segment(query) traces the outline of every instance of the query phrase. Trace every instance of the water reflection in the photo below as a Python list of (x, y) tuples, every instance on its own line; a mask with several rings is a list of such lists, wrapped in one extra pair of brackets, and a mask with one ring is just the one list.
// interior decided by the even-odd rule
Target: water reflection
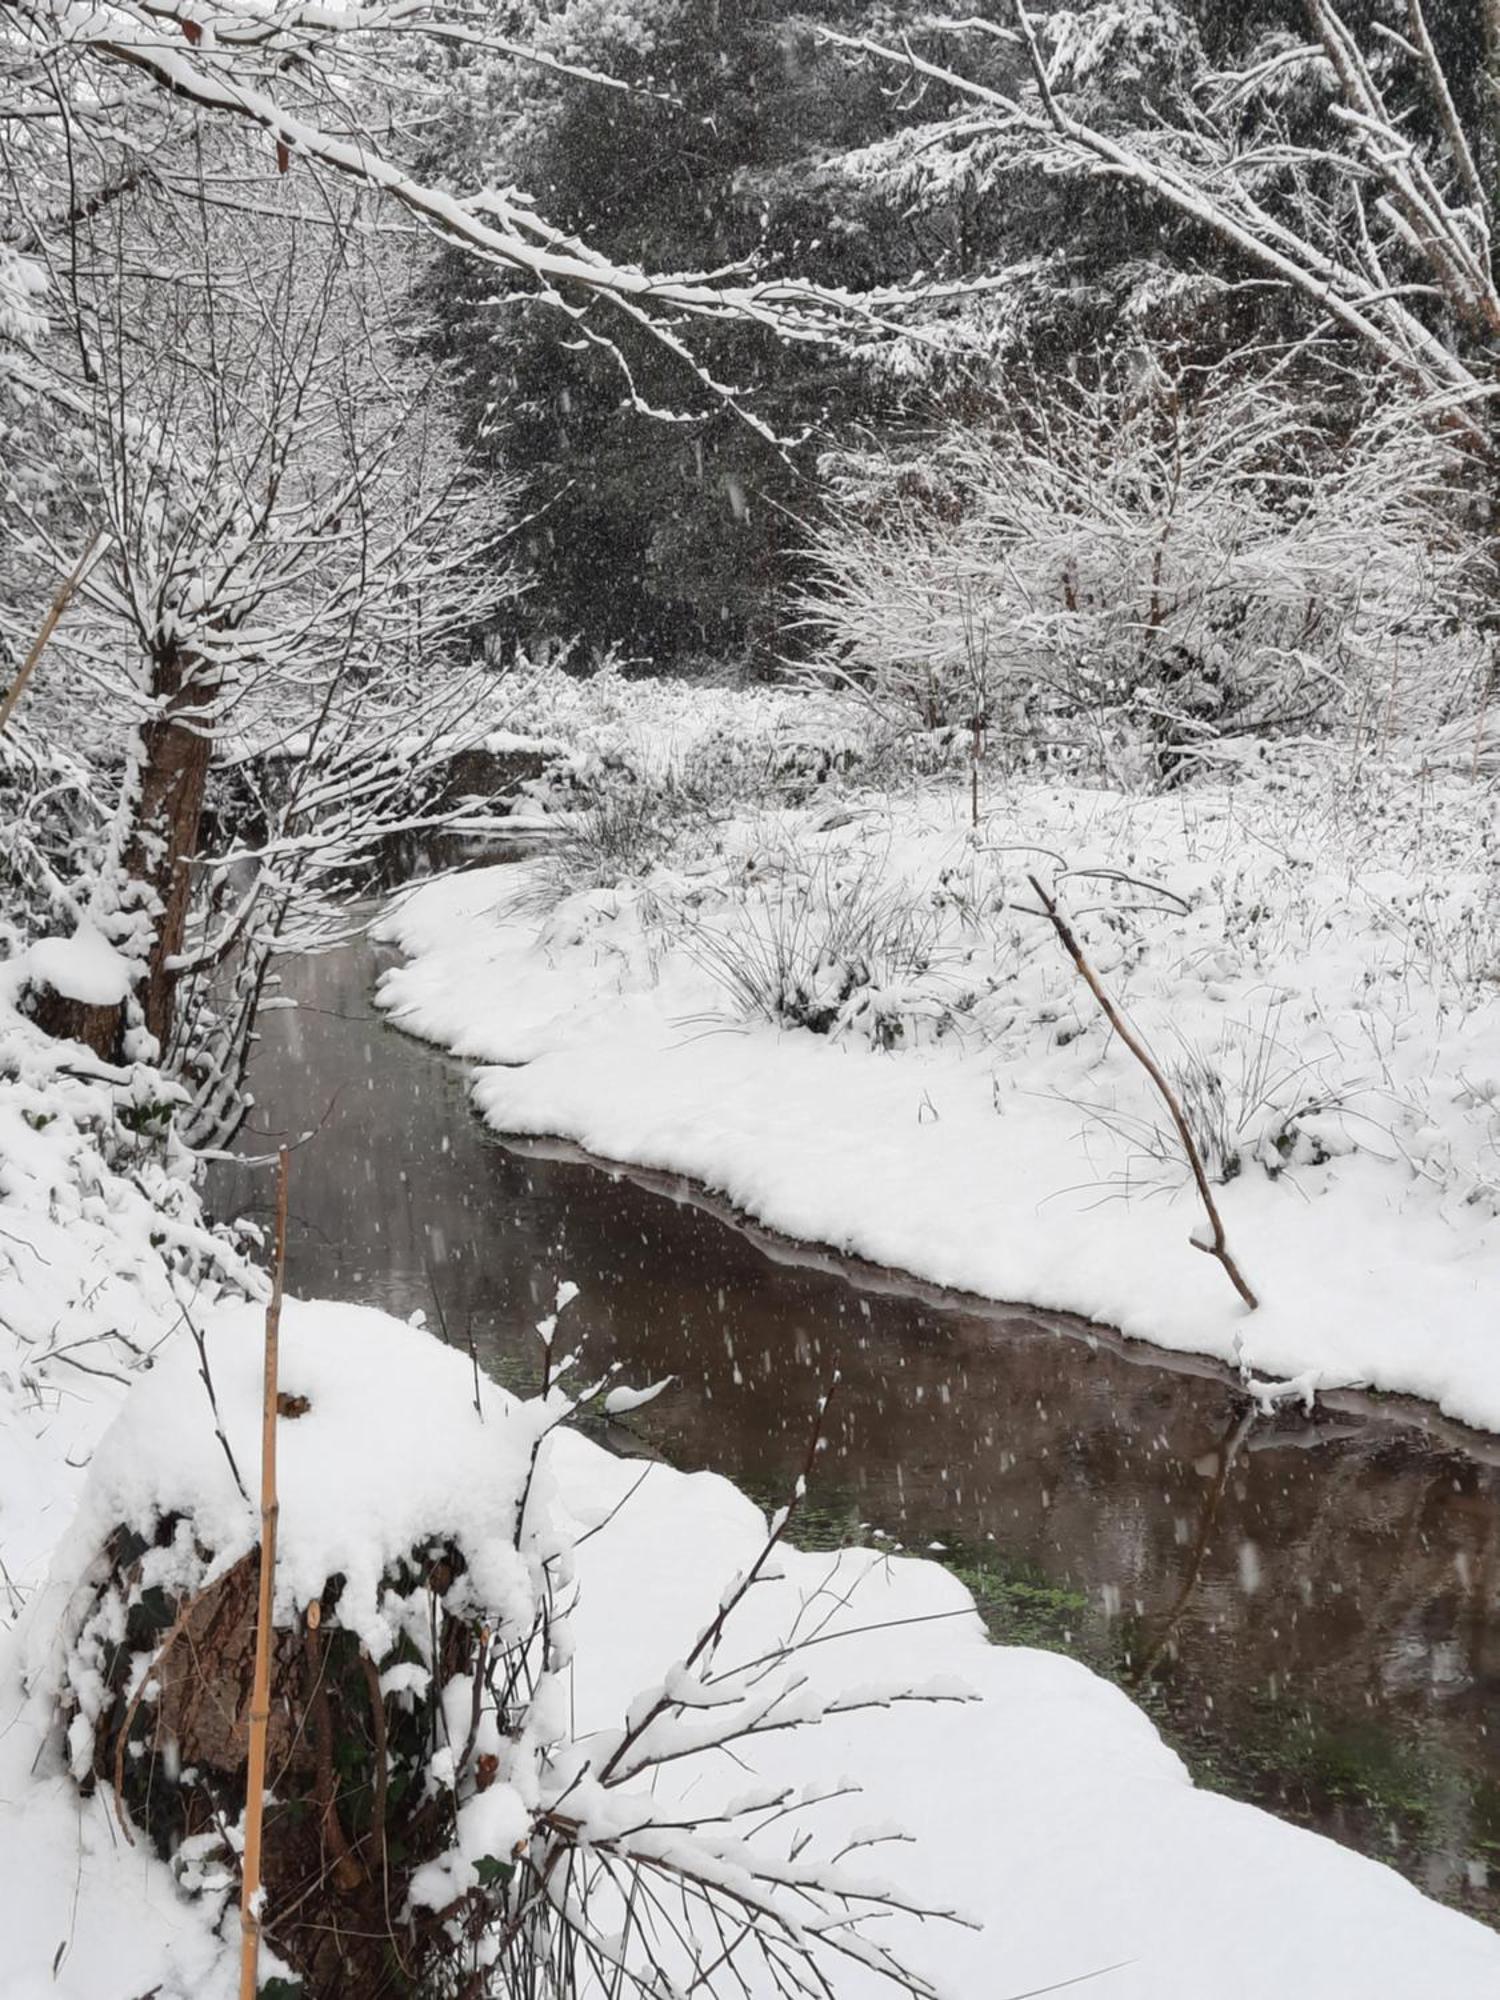
[[(1431, 1890), (1495, 1920), (1500, 1898), (1500, 1740), (1487, 1730), (1500, 1686), (1500, 1451), (1486, 1441), (1347, 1396), (1316, 1414), (1258, 1419), (1218, 1370), (1116, 1342), (1080, 1324), (956, 1300), (763, 1237), (667, 1185), (649, 1186), (545, 1147), (504, 1148), (469, 1113), (465, 1069), (383, 1027), (368, 999), (379, 955), (363, 943), (292, 968), (287, 985), (301, 1006), (267, 1014), (251, 1080), (259, 1101), (239, 1144), (248, 1152), (315, 1129), (294, 1163), (289, 1280), (294, 1289), (418, 1311), (518, 1385), (536, 1365), (530, 1333), (564, 1277), (581, 1286), (569, 1330), (638, 1381), (674, 1372), (678, 1386), (638, 1420), (641, 1439), (684, 1465), (711, 1464), (766, 1499), (783, 1494), (801, 1461), (816, 1399), (836, 1369), (840, 1376), (811, 1519), (831, 1536), (880, 1534), (955, 1563), (1003, 1636), (1066, 1647), (1135, 1685), (1200, 1772), (1390, 1860)], [(226, 1163), (211, 1178), (217, 1212), (266, 1215), (266, 1170)]]

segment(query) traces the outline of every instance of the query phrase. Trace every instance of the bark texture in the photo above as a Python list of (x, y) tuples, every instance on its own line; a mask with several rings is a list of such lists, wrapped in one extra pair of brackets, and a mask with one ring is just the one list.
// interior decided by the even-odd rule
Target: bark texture
[(200, 717), (213, 692), (203, 684), (194, 659), (168, 648), (157, 656), (153, 681), (159, 709), (142, 731), (139, 790), (133, 830), (125, 851), (126, 894), (154, 915), (153, 936), (139, 993), (146, 1028), (166, 1050), (174, 1021), (176, 976), (170, 963), (183, 950), (191, 895), (191, 866), (198, 847), (212, 747), (211, 727)]
[[(382, 1695), (378, 1665), (337, 1621), (340, 1580), (334, 1579), (294, 1628), (277, 1627), (272, 1644), (262, 1880), (265, 1938), (295, 1968), (307, 2000), (390, 2000), (424, 1990), (453, 1952), (442, 1918), (466, 1914), (464, 1908), (400, 1916), (415, 1868), (444, 1849), (451, 1835), (451, 1802), (411, 1781), (441, 1725), (426, 1706), (413, 1713)], [(254, 1550), (196, 1596), (184, 1600), (138, 1588), (142, 1544), (121, 1529), (107, 1552), (110, 1591), (131, 1602), (124, 1637), (105, 1673), (113, 1695), (96, 1729), (91, 1782), (116, 1796), (122, 1822), (169, 1860), (188, 1842), (235, 1824), (245, 1810), (259, 1571)], [(402, 1581), (430, 1609), (438, 1639), (436, 1686), (475, 1674), (482, 1656), (478, 1630), (439, 1609), (460, 1560), (450, 1551), (416, 1553)], [(169, 1546), (180, 1524), (174, 1516), (161, 1523), (156, 1545)]]
[[(177, 976), (173, 963), (184, 948), (192, 891), (192, 864), (200, 846), (206, 792), (213, 747), (211, 726), (204, 718), (213, 696), (192, 656), (165, 647), (154, 657), (152, 683), (156, 711), (141, 730), (131, 825), (123, 848), (121, 906), (124, 913), (144, 912), (150, 938), (137, 997), (146, 1027), (166, 1053), (174, 1026)], [(125, 1007), (90, 1005), (49, 989), (39, 992), (32, 1004), (33, 1017), (49, 1035), (81, 1042), (104, 1062), (119, 1061), (125, 1023)]]

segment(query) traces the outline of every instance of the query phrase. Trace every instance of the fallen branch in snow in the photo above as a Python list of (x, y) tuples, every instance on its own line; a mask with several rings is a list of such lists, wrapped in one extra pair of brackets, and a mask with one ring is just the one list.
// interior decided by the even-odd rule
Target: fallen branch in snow
[(241, 1887), (241, 1946), (240, 2000), (255, 2000), (260, 1942), (260, 1871), (270, 1707), (270, 1664), (273, 1641), (273, 1590), (277, 1523), (276, 1442), (279, 1331), (285, 1268), (288, 1202), (289, 1155), (284, 1147), (279, 1154), (272, 1290), (266, 1312), (262, 1434), (260, 1567), (252, 1699), (250, 1704), (244, 1851)]
[(1169, 1111), (1190, 1166), (1213, 1233), (1211, 1243), (1191, 1237), (1193, 1245), (1218, 1260), (1248, 1309), (1256, 1310), (1259, 1300), (1245, 1279), (1229, 1249), (1225, 1230), (1203, 1162), (1179, 1099), (1158, 1063), (1115, 1005), (1054, 898), (1033, 874), (1027, 877), (1068, 956), (1094, 996), (1112, 1028), (1148, 1074)]

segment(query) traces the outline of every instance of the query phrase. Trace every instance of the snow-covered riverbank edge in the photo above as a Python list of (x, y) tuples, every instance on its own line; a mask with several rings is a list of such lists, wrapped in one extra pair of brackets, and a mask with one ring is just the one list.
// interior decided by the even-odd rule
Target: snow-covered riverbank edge
[[(1321, 2000), (1346, 1991), (1370, 2000), (1483, 2000), (1500, 1978), (1500, 1936), (1431, 1902), (1386, 1868), (1216, 1794), (1196, 1790), (1144, 1717), (1119, 1691), (1059, 1655), (989, 1645), (962, 1586), (933, 1564), (857, 1551), (835, 1556), (780, 1551), (769, 1581), (734, 1619), (722, 1656), (755, 1659), (796, 1624), (820, 1635), (795, 1666), (824, 1695), (877, 1685), (963, 1684), (978, 1701), (909, 1705), (840, 1717), (669, 1767), (656, 1807), (680, 1798), (697, 1817), (760, 1782), (808, 1795), (852, 1781), (861, 1789), (815, 1809), (824, 1846), (873, 1826), (901, 1827), (911, 1842), (888, 1851), (880, 1871), (906, 1898), (966, 1912), (983, 1928), (891, 1918), (881, 1936), (954, 2000), (1001, 2000), (1090, 1975), (1115, 2000)], [(122, 1839), (106, 1795), (80, 1801), (51, 1736), (46, 1673), (24, 1692), (19, 1659), (43, 1660), (79, 1555), (76, 1546), (0, 1656), (0, 1866), (9, 1912), (0, 1988), (7, 2000), (129, 2000), (154, 1989), (166, 2000), (226, 2000), (235, 1989), (232, 1922), (213, 1929), (222, 1896), (185, 1901), (164, 1864)], [(560, 1432), (549, 1450), (550, 1519), (576, 1543), (577, 1601), (568, 1689), (574, 1736), (611, 1728), (640, 1690), (660, 1685), (764, 1542), (765, 1517), (721, 1478), (619, 1460), (577, 1435)], [(348, 1533), (318, 1508), (343, 1475), (321, 1448), (323, 1430), (370, 1436), (367, 1407), (379, 1384), (329, 1357), (377, 1351), (432, 1419), (412, 1441), (418, 1494), (465, 1452), (504, 1460), (513, 1399), (487, 1385), (483, 1420), (472, 1417), (467, 1363), (402, 1323), (357, 1307), (290, 1301), (285, 1324), (284, 1383), (311, 1394), (314, 1415), (288, 1443), (282, 1524), (288, 1550)], [(115, 1489), (173, 1494), (179, 1463), (220, 1496), (206, 1518), (228, 1520), (235, 1503), (211, 1430), (144, 1464), (129, 1431), (97, 1446), (102, 1478), (89, 1503), (99, 1522), (117, 1505)], [(259, 1312), (228, 1307), (207, 1322), (227, 1433), (241, 1462), (253, 1465)], [(179, 1356), (151, 1404), (196, 1409), (196, 1362)], [(860, 1967), (844, 1967), (835, 1989), (853, 2000), (889, 1989)], [(1246, 1925), (1246, 1883), (1273, 1920)], [(388, 1479), (385, 1452), (351, 1477)], [(406, 1506), (393, 1490), (380, 1505), (381, 1520)]]
[[(1492, 800), (1472, 787), (1395, 773), (1341, 796), (1316, 758), (1301, 768), (1162, 799), (1031, 786), (1012, 789), (972, 836), (957, 789), (812, 813), (763, 812), (700, 829), (641, 880), (574, 889), (539, 913), (550, 862), (472, 873), (418, 889), (386, 924), (408, 959), (380, 990), (393, 1021), (480, 1063), (475, 1100), (496, 1130), (571, 1140), (594, 1154), (696, 1179), (765, 1225), (960, 1290), (1081, 1314), (1167, 1348), (1209, 1354), (1263, 1376), (1415, 1394), (1466, 1424), (1500, 1430), (1500, 997)], [(1218, 1191), (1234, 1248), (1263, 1301), (1250, 1315), (1188, 1238), (1201, 1219), (1150, 1084), (1111, 1035), (1042, 922), (1025, 914), (1027, 871), (1063, 865), (1096, 963), (1190, 1092), (1227, 1182)], [(748, 1017), (732, 980), (765, 982), (863, 902), (871, 931), (921, 924), (904, 964), (834, 968), (832, 1034)]]
[[(985, 1926), (907, 1925), (901, 1943), (951, 2000), (992, 2000), (1090, 1973), (1118, 2000), (1197, 2000), (1209, 1989), (1245, 2000), (1322, 2000), (1339, 1990), (1389, 2000), (1483, 2000), (1500, 1980), (1500, 1937), (1427, 1899), (1386, 1868), (1215, 1794), (1197, 1791), (1141, 1713), (1116, 1689), (1058, 1655), (989, 1646), (960, 1584), (930, 1562), (787, 1552), (738, 1641), (753, 1657), (768, 1631), (860, 1581), (840, 1619), (871, 1630), (808, 1655), (819, 1686), (959, 1679), (981, 1702), (844, 1717), (759, 1746), (755, 1774), (774, 1784), (860, 1783), (863, 1795), (817, 1811), (833, 1826), (899, 1825), (913, 1837), (882, 1864), (910, 1896), (958, 1906)], [(9, 1581), (8, 1628), (0, 1638), (0, 1869), (7, 1919), (0, 1973), (3, 2000), (227, 2000), (235, 1989), (233, 1925), (216, 1894), (189, 1899), (143, 1840), (126, 1843), (106, 1787), (83, 1799), (67, 1774), (46, 1662), (79, 1551), (55, 1557), (97, 1461), (170, 1498), (177, 1465), (195, 1463), (220, 1482), (220, 1510), (235, 1504), (163, 1252), (206, 1245), (180, 1180), (141, 1201), (133, 1162), (116, 1174), (83, 1114), (103, 1114), (96, 1084), (80, 1102), (42, 1072), (46, 1051), (32, 1044), (30, 1083), (2, 1094), (0, 1115), (18, 1115), (1, 1218), (15, 1282), (8, 1287), (0, 1553)], [(578, 1550), (572, 1726), (601, 1728), (665, 1675), (764, 1534), (764, 1516), (722, 1479), (661, 1468)], [(469, 1423), (469, 1365), (417, 1330), (357, 1307), (289, 1301), (283, 1382), (318, 1397), (345, 1379), (368, 1402), (380, 1382), (322, 1356), (387, 1349), (405, 1354), (400, 1421), (420, 1409), (412, 1444), (429, 1476), (454, 1461), (453, 1422)], [(209, 1347), (227, 1431), (253, 1488), (260, 1309), (219, 1301), (195, 1280), (193, 1316)], [(558, 1493), (578, 1530), (603, 1523), (641, 1471), (571, 1434), (557, 1439)], [(167, 1372), (181, 1385), (181, 1420), (161, 1453), (104, 1443), (114, 1423), (139, 1427), (138, 1364), (155, 1353), (140, 1386), (159, 1407)], [(690, 1771), (695, 1797), (751, 1782), (739, 1763), (710, 1759)], [(1226, 1963), (1224, 1940), (1243, 1923), (1246, 1882), (1274, 1913)], [(285, 1535), (299, 1540), (293, 1458), (287, 1458)], [(839, 1995), (884, 1990), (856, 1971)], [(50, 1362), (24, 1347), (54, 1327)], [(336, 1470), (320, 1464), (314, 1490), (325, 1503)], [(484, 1388), (491, 1425), (511, 1399)], [(112, 1507), (96, 1487), (89, 1504), (101, 1523)], [(389, 1452), (368, 1461), (388, 1482)]]
[[(1126, 2000), (1483, 2000), (1500, 1984), (1500, 1937), (1427, 1899), (1381, 1866), (1250, 1808), (1195, 1788), (1143, 1714), (1118, 1690), (1054, 1654), (987, 1645), (967, 1596), (934, 1565), (788, 1552), (745, 1643), (860, 1576), (850, 1621), (875, 1629), (814, 1651), (824, 1686), (956, 1676), (980, 1702), (844, 1717), (757, 1748), (756, 1776), (802, 1786), (853, 1776), (865, 1794), (831, 1809), (831, 1825), (900, 1824), (914, 1842), (882, 1864), (912, 1897), (957, 1905), (984, 1929), (912, 1925), (907, 1954), (952, 2000), (997, 2000), (1087, 1976), (1094, 1989)], [(723, 1185), (724, 1133), (743, 1147), (741, 1207), (764, 1214), (780, 1187), (797, 1215), (827, 1216), (826, 1241), (849, 1241), (852, 1215), (920, 1246), (924, 1233), (960, 1269), (974, 1255), (1024, 1260), (1028, 1230), (1052, 1227), (1038, 1164), (1061, 1164), (1046, 1094), (1031, 1095), (1038, 1073), (997, 1109), (1006, 1057), (1041, 1031), (1055, 1069), (1040, 1070), (1042, 1094), (1076, 1062), (1123, 1090), (1055, 961), (1038, 952), (1012, 1028), (934, 1032), (933, 990), (953, 992), (956, 960), (944, 956), (941, 985), (885, 988), (880, 1019), (926, 1022), (899, 1051), (766, 1025), (726, 1028), (723, 993), (701, 957), (672, 948), (632, 888), (577, 892), (545, 920), (513, 895), (550, 863), (475, 874), (428, 886), (395, 913), (416, 958), (393, 976), (387, 999), (419, 981), (430, 1032), (468, 1052), (490, 1054), (480, 1085), (492, 1116), (506, 1124), (512, 1104), (531, 1102), (537, 1130), (557, 1131), (549, 1106), (573, 1104), (590, 1144), (637, 1158), (643, 1129), (669, 1165)], [(188, 1394), (181, 1435), (217, 1471), (214, 1433), (191, 1356), (184, 1368), (185, 1304), (214, 1351), (235, 1342), (240, 1362), (218, 1372), (254, 1380), (261, 1314), (232, 1293), (259, 1282), (232, 1247), (206, 1231), (171, 1134), (168, 1093), (145, 1065), (117, 1076), (7, 1016), (0, 1088), (0, 1521), (8, 1622), (0, 1638), (0, 1880), (7, 1882), (0, 2000), (223, 2000), (233, 1991), (231, 1940), (212, 1900), (189, 1901), (143, 1842), (128, 1846), (106, 1795), (83, 1800), (64, 1769), (46, 1674), (22, 1685), (22, 1655), (44, 1656), (52, 1609), (37, 1595), (130, 1384), (154, 1354), (148, 1386), (170, 1359)], [(643, 1687), (658, 1686), (764, 1533), (764, 1517), (722, 1479), (652, 1470), (640, 1492), (579, 1551), (575, 1728), (607, 1727)], [(1401, 1217), (1465, 1238), (1468, 1261), (1483, 1274), (1492, 1246), (1480, 1205), (1391, 1164), (1336, 1152), (1283, 1175), (1241, 1173), (1226, 1190), (1231, 1227), (1257, 1281), (1275, 1282), (1256, 1231), (1258, 1201), (1369, 1219), (1377, 1188)], [(1219, 1273), (1186, 1249), (1187, 1206), (1168, 1200), (1078, 1206), (1075, 1274), (1054, 1238), (1034, 1248), (1065, 1284), (1111, 1282), (1112, 1241), (1123, 1272), (1153, 1312), (1170, 1285), (1204, 1285), (1179, 1315), (1185, 1350), (1194, 1324), (1251, 1327), (1218, 1297)], [(469, 1409), (468, 1366), (410, 1327), (361, 1309), (313, 1301), (289, 1306), (288, 1340), (311, 1355), (368, 1339), (432, 1363), (434, 1393), (402, 1392), (425, 1463), (441, 1471), (450, 1420), (433, 1411)], [(777, 817), (779, 832), (861, 838), (918, 880), (935, 854), (975, 855), (947, 801), (913, 809), (928, 816), (895, 830), (871, 808)], [(559, 1439), (559, 1484), (568, 1514), (587, 1533), (639, 1475), (582, 1438)], [(648, 894), (665, 903), (684, 894), (698, 922), (729, 926), (743, 915), (720, 858), (657, 874)], [(1473, 1080), (1494, 1016), (1480, 1003), (1459, 1013), (1451, 1064)], [(1455, 1176), (1481, 1113), (1441, 1097)], [(744, 1769), (702, 1760), (699, 1791), (748, 1783)], [(1432, 1083), (1440, 1042), (1394, 1041)], [(253, 1413), (230, 1414), (241, 1464), (254, 1465)], [(1022, 1159), (1009, 1162), (994, 1133), (1023, 1136)], [(1018, 982), (994, 986), (960, 1016), (980, 1013)], [(838, 1993), (877, 1991), (861, 1972)]]

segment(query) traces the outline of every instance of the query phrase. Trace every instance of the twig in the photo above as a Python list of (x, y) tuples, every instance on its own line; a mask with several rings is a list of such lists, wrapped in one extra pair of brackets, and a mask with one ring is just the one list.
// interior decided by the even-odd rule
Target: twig
[(1239, 1296), (1252, 1311), (1258, 1307), (1259, 1300), (1243, 1276), (1230, 1252), (1223, 1223), (1197, 1146), (1178, 1097), (1155, 1059), (1112, 1001), (1055, 900), (1033, 874), (1027, 877), (1060, 941), (1117, 1035), (1145, 1070), (1168, 1108), (1194, 1177), (1212, 1232), (1212, 1243), (1204, 1243), (1192, 1236), (1192, 1245), (1219, 1260)]
[(73, 570), (60, 587), (52, 602), (35, 639), (12, 683), (0, 702), (0, 733), (5, 729), (57, 625), (103, 543), (105, 531), (98, 529), (94, 533)]
[(194, 1320), (187, 1306), (183, 1304), (181, 1311), (197, 1350), (200, 1378), (204, 1384), (214, 1421), (216, 1435), (221, 1445), (236, 1485), (242, 1497), (249, 1504), (249, 1495), (224, 1429), (208, 1359), (205, 1336)]
[(340, 1890), (347, 1893), (364, 1881), (366, 1872), (351, 1849), (339, 1815), (334, 1760), (334, 1723), (325, 1680), (325, 1650), (321, 1632), (321, 1604), (316, 1598), (307, 1605), (304, 1635), (304, 1653), (308, 1668), (310, 1688), (307, 1715), (313, 1738), (315, 1796), (318, 1804), (320, 1844), (324, 1853), (332, 1853), (331, 1865), (326, 1869)]
[[(701, 1660), (712, 1661), (730, 1616), (754, 1586), (783, 1537), (795, 1511), (804, 1498), (822, 1442), (828, 1410), (840, 1378), (836, 1373), (818, 1404), (802, 1470), (796, 1482), (790, 1500), (771, 1519), (768, 1535), (753, 1563), (724, 1594), (715, 1613), (683, 1661), (681, 1671), (690, 1674)], [(598, 1775), (599, 1784), (607, 1786), (622, 1762), (656, 1720), (675, 1704), (665, 1691), (626, 1731)]]
[(471, 1364), (473, 1383), (473, 1404), (480, 1421), (484, 1422), (481, 1392), (481, 1375), (472, 1321), (472, 1312), (466, 1316), (466, 1341)]
[(289, 1155), (284, 1147), (279, 1154), (272, 1290), (266, 1313), (262, 1435), (260, 1568), (253, 1683), (249, 1722), (245, 1835), (241, 1891), (241, 1948), (240, 2000), (256, 2000), (260, 1940), (261, 1858), (269, 1717), (274, 1571), (278, 1509), (276, 1478), (276, 1438), (279, 1337), (285, 1266), (288, 1205)]

